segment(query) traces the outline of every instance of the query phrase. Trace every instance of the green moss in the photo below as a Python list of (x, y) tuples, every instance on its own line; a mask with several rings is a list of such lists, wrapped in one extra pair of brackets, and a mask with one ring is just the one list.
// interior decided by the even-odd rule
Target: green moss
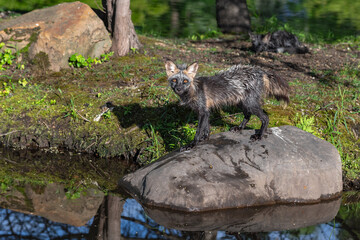
[[(26, 31), (27, 34), (30, 34), (29, 41), (29, 42), (25, 47), (20, 50), (20, 53), (24, 54), (24, 56), (28, 58), (28, 52), (31, 45), (35, 42), (36, 42), (40, 33), (40, 27), (36, 27), (32, 29), (26, 29), (22, 31)], [(25, 32), (19, 32), (21, 33), (16, 33), (19, 34), (25, 34)]]
[(32, 60), (32, 62), (33, 64), (41, 69), (47, 70), (50, 66), (49, 58), (47, 54), (46, 53), (41, 51), (42, 52), (37, 53)]
[(10, 28), (5, 29), (3, 31), (8, 35), (10, 35), (14, 30)]

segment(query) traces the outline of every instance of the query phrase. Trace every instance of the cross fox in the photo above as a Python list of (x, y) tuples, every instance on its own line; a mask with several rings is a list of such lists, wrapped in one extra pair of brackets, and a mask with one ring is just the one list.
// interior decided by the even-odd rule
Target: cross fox
[(257, 35), (250, 32), (249, 34), (252, 42), (252, 50), (256, 52), (256, 53), (264, 51), (275, 52), (281, 53), (286, 52), (291, 54), (296, 53), (302, 54), (310, 52), (307, 47), (302, 45), (298, 39), (296, 35), (290, 33), (285, 31), (275, 31), (277, 32), (270, 33)]
[(289, 104), (289, 93), (290, 87), (285, 81), (274, 74), (249, 65), (235, 65), (226, 70), (221, 71), (214, 76), (200, 77), (195, 78), (199, 65), (195, 62), (188, 66), (184, 65), (177, 65), (171, 61), (166, 61), (165, 66), (170, 86), (176, 94), (180, 97), (182, 105), (188, 106), (198, 114), (198, 127), (193, 141), (188, 145), (180, 149), (180, 151), (188, 150), (192, 148), (201, 141), (209, 139), (210, 131), (209, 119), (211, 110), (217, 108), (227, 105), (236, 105), (242, 108), (244, 114), (244, 118), (240, 125), (232, 128), (231, 131), (235, 132), (243, 130), (250, 119), (251, 115), (256, 115), (262, 122), (260, 130), (251, 136), (251, 140), (260, 140), (267, 128), (269, 121), (268, 117), (261, 106), (263, 96), (272, 96)]

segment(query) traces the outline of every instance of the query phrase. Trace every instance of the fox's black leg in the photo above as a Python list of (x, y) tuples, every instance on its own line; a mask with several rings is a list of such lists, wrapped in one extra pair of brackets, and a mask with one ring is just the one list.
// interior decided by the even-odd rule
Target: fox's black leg
[(251, 117), (251, 113), (245, 108), (243, 108), (244, 118), (242, 122), (241, 122), (239, 126), (232, 127), (230, 130), (230, 131), (235, 132), (241, 131), (243, 130), (250, 119)]
[(258, 133), (255, 134), (250, 137), (251, 140), (260, 140), (262, 137), (264, 133), (267, 129), (269, 122), (269, 118), (262, 108), (259, 106), (258, 106), (254, 108), (252, 112), (254, 115), (258, 116), (262, 123), (261, 127)]
[(195, 146), (201, 141), (206, 140), (209, 138), (210, 132), (210, 127), (209, 122), (210, 112), (207, 110), (201, 110), (199, 111), (198, 122), (198, 127), (193, 141), (189, 144), (185, 146), (180, 148), (180, 152), (181, 151), (189, 150)]
[(209, 123), (210, 113), (209, 111), (205, 111), (203, 116), (201, 120), (201, 128), (199, 136), (199, 141), (208, 140), (210, 135), (210, 125)]
[(194, 138), (194, 141), (196, 145), (199, 141), (200, 141), (208, 139), (210, 132), (209, 127), (209, 122), (210, 112), (206, 110), (200, 110), (199, 115), (198, 126), (196, 134)]

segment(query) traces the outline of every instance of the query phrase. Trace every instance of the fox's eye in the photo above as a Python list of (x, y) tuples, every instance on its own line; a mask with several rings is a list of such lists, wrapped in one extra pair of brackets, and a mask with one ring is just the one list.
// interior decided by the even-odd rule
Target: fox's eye
[(174, 83), (177, 82), (177, 79), (172, 79), (172, 83), (173, 81)]
[(183, 82), (184, 83), (188, 83), (188, 80), (185, 79)]

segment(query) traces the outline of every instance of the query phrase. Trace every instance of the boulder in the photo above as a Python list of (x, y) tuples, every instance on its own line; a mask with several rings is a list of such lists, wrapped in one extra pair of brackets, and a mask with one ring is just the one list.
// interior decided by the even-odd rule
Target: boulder
[(268, 205), (279, 203), (313, 203), (339, 196), (342, 190), (342, 175), (341, 160), (338, 152), (333, 145), (311, 134), (292, 126), (270, 128), (261, 141), (251, 141), (250, 136), (254, 134), (254, 130), (245, 130), (241, 133), (226, 132), (212, 135), (208, 141), (204, 141), (191, 150), (186, 152), (175, 151), (153, 163), (123, 177), (119, 182), (119, 186), (145, 206), (161, 207), (188, 212), (195, 211), (202, 211)]
[(5, 42), (7, 46), (15, 45), (17, 50), (23, 49), (28, 50), (30, 59), (34, 59), (41, 52), (47, 54), (51, 70), (58, 71), (62, 68), (68, 67), (68, 63), (69, 57), (75, 53), (83, 54), (83, 56), (98, 57), (111, 48), (111, 40), (103, 22), (88, 5), (78, 2), (71, 3), (64, 3), (48, 8), (33, 11), (13, 19), (0, 22), (0, 42)]

